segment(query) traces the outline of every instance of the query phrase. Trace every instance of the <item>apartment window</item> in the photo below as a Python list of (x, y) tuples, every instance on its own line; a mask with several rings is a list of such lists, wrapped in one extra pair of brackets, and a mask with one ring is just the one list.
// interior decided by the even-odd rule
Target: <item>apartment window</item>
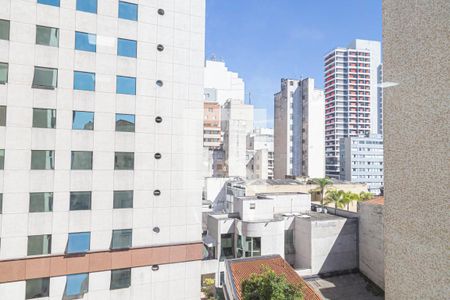
[(285, 231), (285, 255), (290, 254), (295, 254), (294, 239), (294, 230), (290, 229), (286, 230)]
[(66, 251), (67, 254), (82, 253), (88, 252), (90, 249), (90, 232), (79, 232), (75, 233), (69, 233)]
[(33, 108), (33, 127), (36, 128), (56, 128), (56, 111), (57, 110), (53, 109)]
[(119, 38), (118, 41), (117, 55), (120, 56), (130, 57), (135, 58), (137, 57), (137, 42), (133, 40), (131, 40)]
[(79, 12), (80, 11), (91, 13), (97, 13), (97, 0), (77, 0), (76, 4), (76, 8)]
[(54, 89), (58, 86), (57, 85), (58, 70), (54, 68), (36, 67), (34, 69), (34, 74), (32, 86), (33, 88), (48, 89)]
[(136, 78), (132, 77), (121, 76), (117, 76), (116, 81), (116, 92), (117, 94), (136, 95)]
[(0, 106), (0, 126), (6, 126), (6, 106)]
[(111, 281), (110, 288), (111, 290), (118, 289), (127, 288), (131, 286), (131, 270), (132, 269), (128, 268), (126, 269), (112, 270), (111, 273)]
[(138, 20), (138, 5), (136, 4), (123, 1), (119, 1), (119, 18), (131, 20), (136, 21)]
[(85, 130), (93, 130), (94, 128), (94, 112), (73, 111), (73, 116), (72, 129)]
[(0, 19), (0, 40), (9, 40), (10, 34), (10, 22), (11, 21), (7, 20)]
[(58, 47), (59, 45), (59, 29), (57, 28), (43, 26), (37, 25), (36, 28), (36, 44), (39, 45)]
[(70, 209), (71, 211), (82, 210), (90, 210), (91, 208), (91, 192), (88, 192), (85, 191), (81, 192), (71, 192), (70, 195)]
[(133, 170), (134, 168), (134, 153), (132, 152), (115, 152), (115, 167), (114, 165), (115, 170)]
[(89, 274), (87, 273), (80, 273), (82, 274), (77, 274), (67, 275), (66, 280), (66, 284), (64, 292), (63, 299), (75, 299), (82, 298), (84, 294), (88, 292), (89, 284)]
[(0, 63), (0, 84), (6, 84), (8, 81), (8, 64), (6, 63)]
[(5, 150), (4, 149), (0, 149), (0, 170), (3, 170), (4, 168), (5, 152)]
[(116, 121), (115, 130), (121, 132), (134, 132), (135, 130), (135, 115), (127, 114), (116, 114)]
[(220, 259), (223, 260), (226, 258), (228, 259), (230, 258), (234, 258), (234, 235), (231, 233), (227, 234), (222, 234), (221, 237), (221, 255)]
[(72, 151), (71, 156), (71, 169), (74, 170), (92, 170), (92, 159), (93, 155), (92, 151)]
[(80, 32), (75, 32), (75, 49), (78, 50), (92, 52), (96, 52), (96, 36), (97, 35), (88, 33)]
[(32, 150), (31, 161), (31, 170), (50, 170), (54, 169), (54, 151), (52, 150)]
[(41, 255), (50, 254), (51, 252), (51, 235), (47, 234), (43, 235), (40, 235), (28, 236), (27, 254), (28, 256), (35, 255)]
[(113, 230), (111, 245), (111, 249), (124, 249), (131, 248), (132, 246), (132, 229), (122, 229), (118, 230)]
[(237, 246), (237, 252), (238, 250), (237, 256), (238, 258), (243, 257), (248, 257), (261, 256), (261, 238), (259, 237), (247, 237), (238, 235)]
[(44, 297), (48, 297), (49, 295), (50, 278), (40, 278), (36, 279), (26, 280), (26, 295), (25, 299), (31, 299)]
[(30, 193), (29, 206), (29, 211), (30, 213), (39, 212), (50, 212), (52, 211), (53, 199), (53, 193), (49, 192), (38, 192), (36, 193)]
[(55, 6), (59, 7), (60, 5), (60, 0), (37, 0), (37, 3), (42, 4), (48, 5)]
[(128, 208), (132, 208), (133, 206), (133, 191), (114, 191), (113, 202), (113, 208), (115, 209)]
[(74, 71), (74, 90), (95, 91), (95, 73), (88, 72)]

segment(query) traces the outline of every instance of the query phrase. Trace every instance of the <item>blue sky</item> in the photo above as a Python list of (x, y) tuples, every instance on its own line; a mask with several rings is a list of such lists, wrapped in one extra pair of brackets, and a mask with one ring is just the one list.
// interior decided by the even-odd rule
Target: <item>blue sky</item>
[(251, 99), (256, 108), (267, 108), (268, 127), (272, 127), (273, 109), (273, 94), (280, 89), (280, 79), (284, 77), (298, 78), (302, 76), (315, 78), (317, 87), (323, 88), (323, 56), (337, 46), (347, 46), (354, 38), (377, 40), (381, 40), (381, 0), (252, 0), (207, 0), (206, 31), (206, 58), (214, 57), (225, 61), (230, 70), (238, 72), (246, 84), (246, 96), (251, 91)]

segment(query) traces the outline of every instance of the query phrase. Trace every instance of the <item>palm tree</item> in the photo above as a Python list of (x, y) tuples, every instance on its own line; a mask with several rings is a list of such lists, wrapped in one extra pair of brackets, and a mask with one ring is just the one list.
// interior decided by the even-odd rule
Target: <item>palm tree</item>
[(319, 185), (316, 188), (309, 191), (311, 193), (319, 193), (320, 197), (320, 202), (322, 210), (323, 210), (324, 206), (324, 198), (325, 190), (327, 186), (331, 186), (333, 183), (333, 181), (328, 177), (324, 178), (315, 178), (311, 180), (312, 182), (313, 183)]
[(371, 199), (375, 196), (372, 193), (368, 192), (361, 191), (359, 195), (360, 201), (366, 201)]
[(347, 212), (349, 209), (349, 204), (355, 201), (357, 202), (362, 201), (361, 194), (357, 194), (352, 192), (346, 192), (344, 198), (345, 198), (345, 202), (347, 207)]
[(326, 196), (324, 200), (325, 200), (326, 204), (333, 203), (334, 203), (335, 209), (335, 214), (336, 212), (338, 207), (343, 208), (346, 204), (349, 198), (343, 190), (338, 190), (332, 189), (334, 190), (329, 190), (326, 192)]

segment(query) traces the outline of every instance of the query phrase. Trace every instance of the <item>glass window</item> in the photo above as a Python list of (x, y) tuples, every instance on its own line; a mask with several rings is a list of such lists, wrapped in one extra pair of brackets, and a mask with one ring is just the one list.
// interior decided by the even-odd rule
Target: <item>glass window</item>
[(133, 170), (134, 168), (134, 153), (132, 152), (115, 152), (115, 170)]
[(33, 108), (33, 127), (36, 128), (56, 128), (56, 111), (57, 110), (53, 109)]
[(66, 253), (70, 254), (77, 253), (81, 253), (88, 252), (90, 249), (90, 232), (80, 232), (76, 233), (69, 233), (68, 238)]
[(119, 230), (113, 230), (111, 245), (111, 249), (122, 249), (131, 248), (132, 244), (132, 229), (123, 229)]
[(71, 158), (71, 169), (74, 170), (92, 170), (92, 157), (93, 155), (92, 151), (72, 151)]
[(227, 234), (222, 234), (221, 237), (221, 260), (225, 259), (226, 258), (234, 258), (234, 235), (231, 233)]
[(43, 235), (28, 236), (28, 239), (27, 256), (36, 255), (50, 254), (51, 252), (51, 235), (47, 234)]
[(6, 84), (8, 81), (8, 64), (6, 63), (0, 63), (0, 84)]
[(0, 170), (3, 170), (4, 168), (5, 151), (4, 149), (0, 149)]
[(59, 29), (55, 28), (37, 25), (36, 28), (36, 44), (41, 45), (57, 47), (59, 46)]
[(97, 0), (77, 0), (76, 7), (77, 10), (80, 11), (92, 13), (97, 13)]
[(52, 150), (32, 150), (31, 163), (31, 169), (34, 170), (50, 170), (54, 169), (54, 151)]
[(24, 299), (32, 299), (36, 298), (47, 297), (49, 296), (49, 292), (50, 278), (40, 278), (36, 279), (26, 280), (26, 298)]
[(37, 3), (42, 4), (54, 6), (58, 6), (59, 8), (60, 4), (60, 0), (37, 0)]
[(93, 130), (94, 128), (94, 112), (73, 111), (73, 118), (72, 129), (87, 130)]
[(9, 40), (10, 32), (10, 22), (11, 21), (7, 20), (0, 19), (0, 40)]
[(70, 209), (71, 211), (78, 210), (90, 210), (91, 208), (91, 192), (71, 192), (70, 195)]
[(87, 273), (83, 273), (81, 274), (77, 274), (67, 275), (66, 279), (67, 279), (63, 297), (63, 299), (75, 299), (82, 298), (84, 294), (88, 292), (89, 286), (89, 274)]
[(247, 237), (238, 235), (237, 248), (237, 252), (238, 250), (237, 256), (238, 258), (243, 257), (248, 257), (261, 256), (261, 238), (259, 237)]
[(74, 90), (95, 91), (95, 73), (88, 72), (74, 71)]
[(6, 106), (0, 106), (0, 126), (6, 126)]
[(29, 208), (29, 212), (33, 213), (34, 212), (50, 212), (52, 211), (53, 199), (53, 193), (51, 192), (39, 192), (37, 193), (30, 193)]
[(137, 42), (133, 40), (131, 40), (119, 38), (118, 40), (118, 44), (117, 55), (119, 56), (123, 56), (136, 58), (137, 56)]
[(50, 89), (54, 89), (58, 86), (57, 85), (58, 70), (53, 68), (35, 67), (34, 70), (34, 74), (32, 86), (33, 88)]
[(78, 50), (93, 52), (96, 52), (96, 36), (97, 35), (88, 33), (80, 32), (75, 32), (75, 49)]
[(127, 208), (132, 208), (133, 206), (133, 191), (114, 191), (114, 196), (113, 207), (114, 209)]
[(121, 76), (117, 76), (116, 81), (116, 93), (119, 94), (135, 95), (136, 93), (136, 78), (132, 77)]
[(126, 19), (130, 20), (137, 21), (138, 17), (138, 5), (133, 3), (129, 3), (124, 1), (119, 1), (119, 18)]
[(116, 114), (116, 124), (115, 129), (116, 131), (125, 132), (134, 132), (135, 130), (135, 115), (125, 114)]
[(126, 269), (112, 270), (111, 273), (111, 281), (110, 288), (111, 290), (118, 289), (127, 288), (131, 286), (131, 270), (132, 269), (128, 268)]

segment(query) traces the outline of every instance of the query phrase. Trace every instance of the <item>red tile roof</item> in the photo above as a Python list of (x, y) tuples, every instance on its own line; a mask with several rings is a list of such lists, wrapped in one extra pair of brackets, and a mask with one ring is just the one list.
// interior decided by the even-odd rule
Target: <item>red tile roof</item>
[(238, 299), (242, 300), (242, 282), (246, 279), (250, 278), (251, 274), (257, 274), (262, 273), (262, 266), (264, 265), (270, 267), (277, 275), (284, 274), (288, 282), (301, 285), (305, 300), (320, 300), (322, 299), (309, 284), (305, 282), (285, 260), (278, 255), (272, 255), (270, 256), (266, 256), (243, 259), (226, 260), (231, 272), (232, 283), (237, 294)]
[(364, 201), (364, 203), (375, 205), (384, 205), (384, 197), (382, 196), (378, 196), (380, 197), (377, 197), (367, 201)]

